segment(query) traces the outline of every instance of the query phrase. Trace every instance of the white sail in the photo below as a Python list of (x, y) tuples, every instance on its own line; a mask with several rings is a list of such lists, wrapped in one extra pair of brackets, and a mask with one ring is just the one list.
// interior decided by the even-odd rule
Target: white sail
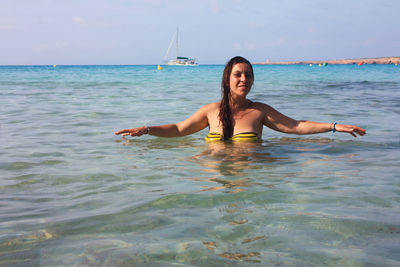
[(177, 34), (177, 32), (175, 32), (171, 40), (168, 48), (164, 58), (164, 61), (167, 61), (167, 56), (168, 58), (169, 53), (174, 41)]
[(179, 29), (177, 27), (177, 29), (172, 38), (166, 54), (164, 58), (164, 61), (167, 61), (168, 56), (173, 44), (175, 38), (176, 48), (176, 58), (167, 62), (167, 65), (186, 66), (196, 66), (199, 64), (197, 63), (196, 63), (194, 58), (179, 56), (178, 36)]

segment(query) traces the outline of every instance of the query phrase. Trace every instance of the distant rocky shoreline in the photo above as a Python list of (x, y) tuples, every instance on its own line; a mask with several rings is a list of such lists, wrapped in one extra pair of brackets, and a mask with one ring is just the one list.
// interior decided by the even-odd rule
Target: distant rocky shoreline
[(268, 61), (268, 60), (264, 62), (255, 62), (252, 64), (259, 65), (287, 65), (316, 64), (316, 65), (323, 64), (327, 65), (328, 64), (356, 64), (360, 65), (365, 64), (400, 64), (400, 57), (382, 57), (378, 58), (369, 58), (349, 59), (329, 60), (299, 61), (290, 61), (272, 62)]

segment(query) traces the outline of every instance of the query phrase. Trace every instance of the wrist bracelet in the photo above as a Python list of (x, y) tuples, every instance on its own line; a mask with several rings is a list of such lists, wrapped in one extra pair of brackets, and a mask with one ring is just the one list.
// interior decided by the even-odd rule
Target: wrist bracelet
[(143, 134), (147, 134), (145, 135), (149, 134), (150, 128), (149, 126), (145, 126), (146, 128), (146, 132)]
[(335, 133), (336, 131), (335, 127), (337, 123), (335, 122), (334, 121), (332, 128), (332, 132)]

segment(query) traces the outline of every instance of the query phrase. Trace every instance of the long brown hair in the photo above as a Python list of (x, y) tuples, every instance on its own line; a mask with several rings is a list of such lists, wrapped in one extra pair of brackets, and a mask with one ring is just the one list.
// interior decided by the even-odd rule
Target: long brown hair
[(233, 66), (239, 63), (244, 63), (249, 65), (251, 69), (251, 74), (254, 81), (254, 74), (252, 66), (250, 62), (246, 59), (240, 56), (236, 56), (231, 59), (226, 65), (223, 74), (221, 86), (221, 90), (222, 98), (220, 104), (219, 119), (222, 124), (223, 132), (223, 136), (225, 140), (231, 138), (233, 134), (233, 121), (232, 114), (230, 106), (230, 77), (232, 70)]

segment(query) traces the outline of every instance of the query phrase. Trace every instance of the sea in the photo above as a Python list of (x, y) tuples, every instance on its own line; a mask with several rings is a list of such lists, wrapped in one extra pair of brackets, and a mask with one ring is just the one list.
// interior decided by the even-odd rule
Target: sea
[(208, 128), (189, 136), (174, 138), (161, 138), (152, 136), (124, 137), (113, 135), (117, 130), (148, 125), (160, 125), (182, 121), (206, 104), (220, 100), (223, 65), (165, 66), (159, 71), (156, 65), (126, 66), (0, 66), (0, 266), (400, 266), (400, 66), (392, 65), (312, 65), (254, 65), (255, 83), (247, 98), (268, 104), (287, 116), (296, 119), (355, 125), (366, 128), (366, 136), (355, 138), (346, 133), (333, 132), (311, 135), (288, 135), (264, 127), (261, 143), (205, 143)]

